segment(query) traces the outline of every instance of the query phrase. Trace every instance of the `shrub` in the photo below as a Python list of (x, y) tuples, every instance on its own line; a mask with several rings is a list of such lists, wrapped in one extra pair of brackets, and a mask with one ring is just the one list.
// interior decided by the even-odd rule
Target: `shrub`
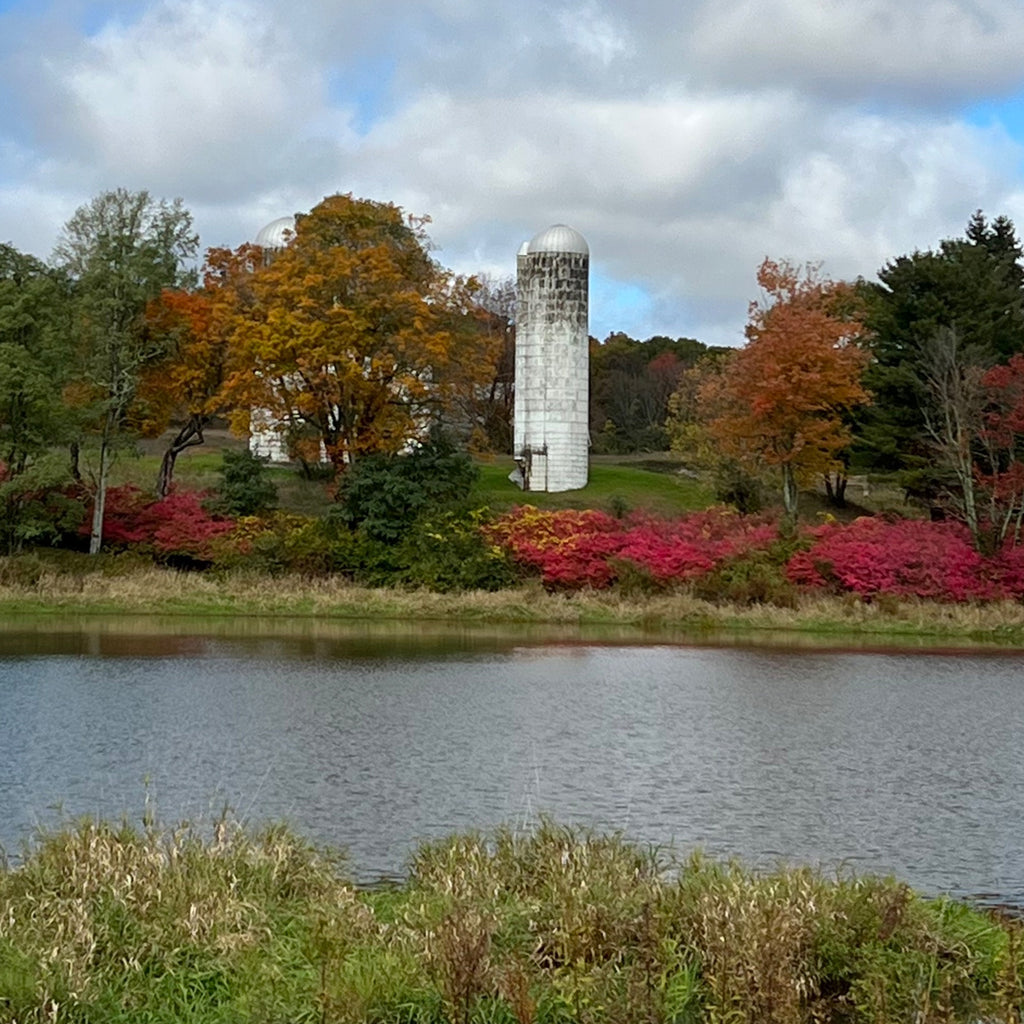
[(832, 523), (807, 531), (812, 543), (807, 550), (795, 553), (787, 565), (787, 578), (799, 586), (851, 592), (870, 598), (880, 594), (946, 601), (998, 598), (1004, 593), (993, 567), (972, 547), (969, 532), (962, 525), (951, 522), (933, 522), (862, 517), (846, 526)]
[(772, 543), (777, 535), (775, 526), (763, 519), (741, 516), (720, 507), (674, 520), (663, 520), (637, 513), (620, 520), (601, 512), (565, 510), (545, 513), (525, 505), (498, 520), (488, 531), (493, 540), (507, 546), (516, 562), (538, 571), (547, 586), (560, 589), (603, 588), (625, 578), (633, 588), (662, 588), (687, 583), (708, 573), (725, 560)]
[(65, 458), (48, 456), (31, 465), (25, 472), (15, 475), (0, 461), (0, 551), (14, 552), (26, 545), (58, 545), (75, 536), (86, 514), (84, 495), (80, 488), (69, 487), (69, 474)]
[(348, 527), (362, 530), (365, 535), (379, 541), (392, 542), (399, 541), (417, 519), (466, 500), (479, 472), (467, 453), (457, 451), (448, 440), (436, 439), (407, 454), (366, 456), (356, 462), (344, 473), (338, 488), (339, 507), (334, 514)]
[(693, 585), (694, 595), (706, 600), (741, 605), (770, 604), (782, 607), (795, 607), (798, 589), (787, 576), (786, 565), (793, 552), (793, 544), (780, 541), (768, 547), (745, 552), (715, 567), (712, 571), (696, 580)]
[(331, 568), (356, 582), (370, 586), (404, 585), (421, 587), (440, 592), (471, 590), (494, 591), (513, 585), (517, 578), (516, 570), (506, 550), (487, 541), (480, 524), (489, 516), (485, 509), (466, 512), (444, 512), (414, 524), (399, 543), (389, 543), (359, 530), (351, 530), (335, 525), (331, 546)]
[(247, 447), (235, 451), (225, 450), (222, 455), (222, 465), (219, 471), (222, 481), (218, 489), (218, 496), (209, 503), (211, 509), (221, 514), (234, 517), (260, 515), (276, 508), (278, 498), (276, 487), (266, 474), (267, 460), (254, 455)]
[[(185, 565), (210, 563), (215, 557), (218, 541), (235, 527), (231, 520), (212, 514), (204, 505), (204, 495), (198, 492), (174, 491), (162, 500), (155, 500), (137, 487), (126, 485), (108, 488), (104, 510), (104, 543), (108, 546), (132, 547), (154, 556), (159, 560)], [(91, 511), (78, 530), (86, 537), (91, 527)]]
[(214, 561), (218, 567), (226, 568), (245, 567), (272, 574), (289, 571), (313, 575), (325, 575), (332, 570), (333, 531), (326, 528), (323, 521), (277, 510), (258, 516), (240, 517), (235, 523), (231, 532), (223, 536), (215, 546)]
[(418, 523), (402, 544), (408, 555), (408, 582), (440, 592), (472, 590), (496, 591), (514, 585), (517, 580), (517, 574), (507, 551), (487, 540), (481, 527), (490, 514), (484, 509), (468, 512), (447, 512)]

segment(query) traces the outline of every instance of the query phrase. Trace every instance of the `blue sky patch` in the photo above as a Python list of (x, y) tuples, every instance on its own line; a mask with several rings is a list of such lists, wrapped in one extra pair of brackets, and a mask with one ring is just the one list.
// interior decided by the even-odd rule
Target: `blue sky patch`
[(970, 123), (983, 127), (989, 127), (994, 123), (1002, 126), (1010, 136), (1024, 145), (1024, 93), (1019, 93), (1013, 96), (1002, 99), (987, 100), (969, 107), (964, 113), (966, 118)]
[(353, 126), (360, 134), (366, 135), (375, 123), (390, 112), (394, 101), (393, 86), (397, 65), (396, 59), (392, 56), (381, 56), (349, 67), (333, 69), (329, 75), (329, 98), (336, 104), (353, 107), (355, 112)]

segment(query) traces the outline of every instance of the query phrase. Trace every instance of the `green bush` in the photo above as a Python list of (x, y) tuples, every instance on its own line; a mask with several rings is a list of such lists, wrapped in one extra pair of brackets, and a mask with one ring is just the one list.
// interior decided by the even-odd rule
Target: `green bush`
[(728, 562), (692, 582), (691, 591), (696, 596), (712, 602), (745, 606), (763, 604), (789, 608), (796, 607), (798, 591), (786, 576), (786, 565), (796, 546), (792, 541), (779, 541), (768, 548), (752, 550)]
[(41, 459), (20, 475), (7, 477), (4, 465), (0, 462), (0, 552), (14, 553), (26, 546), (51, 546), (65, 543), (73, 536), (86, 518), (86, 503), (80, 491), (72, 486), (66, 458), (52, 455)]
[(507, 550), (488, 543), (481, 529), (488, 516), (487, 509), (471, 512), (447, 512), (418, 523), (403, 541), (402, 547), (408, 560), (408, 583), (441, 592), (472, 590), (497, 591), (514, 585), (520, 578)]
[(219, 472), (223, 480), (217, 490), (217, 497), (208, 503), (211, 510), (230, 517), (256, 516), (272, 511), (277, 506), (277, 488), (268, 477), (266, 470), (267, 460), (256, 456), (247, 448), (237, 450), (224, 450), (222, 457), (222, 465)]
[(469, 512), (446, 512), (413, 524), (398, 543), (390, 543), (361, 530), (348, 530), (335, 525), (330, 544), (330, 568), (366, 586), (417, 586), (440, 592), (471, 590), (495, 591), (515, 585), (519, 575), (506, 551), (489, 543), (483, 536), (481, 525), (488, 515), (485, 509)]
[(416, 521), (425, 515), (453, 506), (466, 500), (479, 472), (467, 453), (458, 451), (449, 441), (442, 438), (432, 441), (407, 454), (365, 456), (346, 471), (339, 484), (337, 518), (350, 528), (361, 530), (366, 536), (378, 541), (393, 542), (401, 540)]

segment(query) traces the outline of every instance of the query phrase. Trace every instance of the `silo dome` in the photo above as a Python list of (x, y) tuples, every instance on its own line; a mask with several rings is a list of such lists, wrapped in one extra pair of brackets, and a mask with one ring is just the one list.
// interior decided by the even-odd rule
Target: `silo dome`
[(286, 216), (275, 219), (260, 230), (255, 239), (255, 244), (265, 249), (284, 249), (294, 237), (295, 233), (296, 221), (294, 216)]
[(585, 239), (578, 231), (564, 224), (556, 224), (537, 234), (529, 241), (527, 252), (531, 254), (545, 252), (571, 253), (585, 255), (589, 255), (589, 248)]

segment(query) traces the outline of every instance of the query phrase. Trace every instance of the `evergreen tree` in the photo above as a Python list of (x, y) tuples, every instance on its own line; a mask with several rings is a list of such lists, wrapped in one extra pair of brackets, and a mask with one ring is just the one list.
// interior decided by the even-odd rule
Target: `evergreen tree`
[(861, 284), (868, 309), (866, 322), (872, 359), (865, 379), (875, 403), (864, 411), (857, 425), (860, 458), (875, 469), (901, 470), (908, 490), (927, 497), (937, 492), (938, 472), (925, 424), (936, 417), (934, 390), (928, 387), (929, 369), (934, 363), (934, 347), (954, 330), (972, 361), (982, 367), (1006, 362), (1013, 354), (1024, 350), (1024, 271), (1021, 248), (1012, 221), (1002, 215), (990, 223), (979, 210), (971, 218), (963, 238), (944, 240), (937, 250), (921, 251), (889, 261), (878, 273), (878, 283)]

